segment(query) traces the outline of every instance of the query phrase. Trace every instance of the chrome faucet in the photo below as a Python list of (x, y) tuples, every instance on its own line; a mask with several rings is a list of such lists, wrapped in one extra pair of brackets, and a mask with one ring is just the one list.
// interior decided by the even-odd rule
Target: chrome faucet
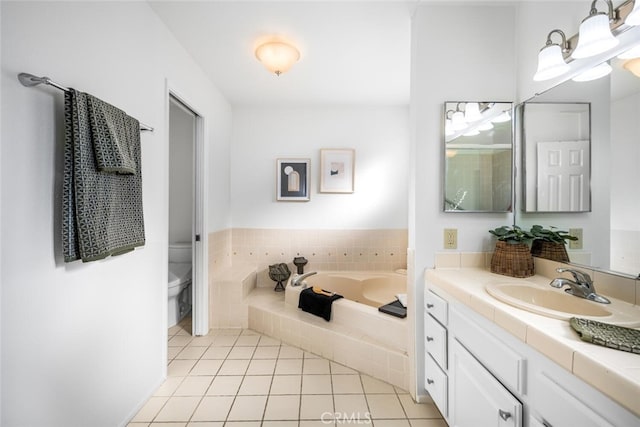
[(296, 274), (291, 281), (291, 286), (299, 286), (303, 284), (304, 279), (312, 275), (317, 274), (317, 272), (310, 272), (300, 275)]
[(575, 280), (576, 281), (562, 277), (553, 279), (550, 283), (550, 286), (557, 288), (561, 288), (566, 285), (570, 286), (565, 291), (565, 292), (578, 297), (605, 304), (609, 304), (610, 300), (596, 293), (591, 277), (586, 273), (572, 269), (564, 268), (558, 268), (555, 270), (559, 273), (568, 272), (572, 274)]

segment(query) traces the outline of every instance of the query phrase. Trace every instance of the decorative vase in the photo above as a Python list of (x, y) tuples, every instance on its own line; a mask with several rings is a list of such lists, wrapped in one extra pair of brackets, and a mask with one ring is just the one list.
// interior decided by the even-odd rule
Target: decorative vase
[(531, 249), (531, 255), (542, 258), (560, 262), (570, 262), (568, 254), (566, 250), (565, 244), (561, 243), (551, 242), (538, 239), (533, 241)]
[(493, 254), (490, 267), (491, 272), (503, 275), (520, 278), (529, 277), (535, 275), (534, 266), (534, 261), (529, 246), (525, 243), (510, 243), (503, 241), (497, 241), (494, 253)]

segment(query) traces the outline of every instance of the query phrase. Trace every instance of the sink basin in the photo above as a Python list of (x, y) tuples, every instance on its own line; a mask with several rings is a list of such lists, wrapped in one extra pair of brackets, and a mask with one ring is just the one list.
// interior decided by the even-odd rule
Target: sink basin
[(548, 289), (534, 283), (524, 281), (515, 283), (491, 283), (486, 285), (485, 289), (493, 297), (512, 306), (549, 317), (558, 319), (567, 320), (572, 317), (592, 318), (592, 319), (608, 323), (632, 327), (640, 324), (640, 310), (632, 305), (619, 301), (613, 300), (611, 304), (602, 304), (577, 297), (567, 294), (562, 290), (549, 287)]

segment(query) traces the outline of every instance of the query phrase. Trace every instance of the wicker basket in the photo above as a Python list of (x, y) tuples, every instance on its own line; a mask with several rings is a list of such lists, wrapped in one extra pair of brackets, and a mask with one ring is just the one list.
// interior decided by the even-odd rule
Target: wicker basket
[(566, 250), (565, 244), (545, 241), (538, 239), (533, 241), (531, 249), (531, 255), (542, 258), (560, 262), (570, 262), (568, 254)]
[(503, 275), (520, 278), (529, 277), (535, 275), (534, 266), (534, 262), (528, 245), (524, 243), (511, 244), (504, 241), (497, 241), (495, 250), (492, 257), (490, 268), (491, 272)]

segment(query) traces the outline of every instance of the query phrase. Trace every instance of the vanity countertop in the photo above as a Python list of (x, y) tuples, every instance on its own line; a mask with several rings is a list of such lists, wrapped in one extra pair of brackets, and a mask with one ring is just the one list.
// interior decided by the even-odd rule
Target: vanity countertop
[[(635, 414), (640, 416), (640, 355), (603, 347), (582, 341), (566, 320), (560, 320), (540, 315), (511, 306), (496, 299), (486, 292), (485, 286), (490, 283), (508, 282), (513, 283), (524, 282), (534, 283), (547, 288), (551, 279), (540, 275), (519, 279), (495, 274), (481, 268), (459, 268), (457, 269), (426, 269), (426, 279), (436, 290), (440, 289), (532, 347)], [(631, 304), (619, 301), (623, 304)]]

